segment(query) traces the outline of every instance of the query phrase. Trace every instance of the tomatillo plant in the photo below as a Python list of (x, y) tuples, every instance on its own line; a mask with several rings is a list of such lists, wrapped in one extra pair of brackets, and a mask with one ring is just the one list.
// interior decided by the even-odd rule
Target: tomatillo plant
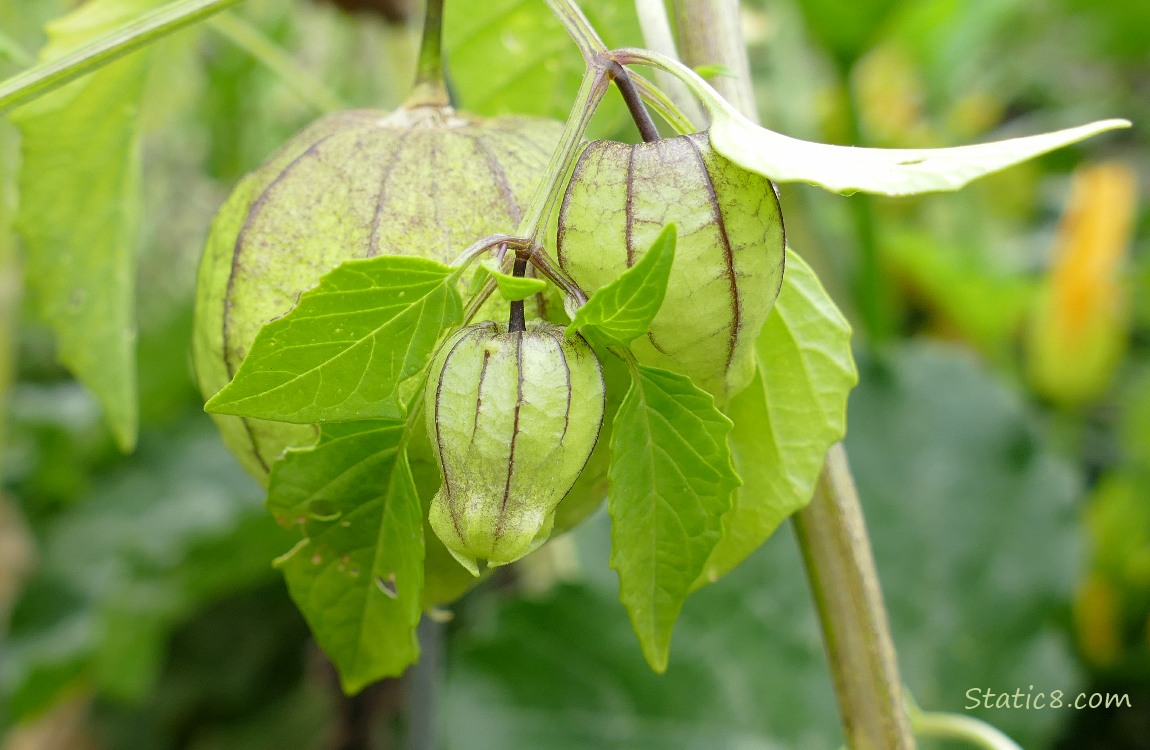
[[(670, 57), (642, 49), (608, 50), (573, 1), (550, 0), (584, 57), (586, 72), (563, 130), (530, 120), (478, 123), (434, 96), (438, 64), (424, 64), (414, 106), (400, 116), (350, 112), (319, 123), (242, 184), (218, 220), (203, 266), (199, 316), (210, 337), (198, 340), (197, 360), (231, 377), (204, 379), (209, 411), (258, 423), (320, 424), (315, 446), (295, 431), (260, 454), (270, 469), (269, 504), (281, 521), (301, 527), (302, 541), (281, 563), (294, 597), (350, 690), (401, 671), (417, 657), (412, 634), (421, 606), (451, 600), (468, 584), (444, 585), (439, 579), (458, 575), (424, 553), (441, 542), (466, 569), (509, 563), (545, 543), (557, 508), (595, 446), (604, 409), (598, 357), (619, 357), (631, 375), (630, 389), (608, 397), (609, 504), (613, 527), (612, 564), (643, 651), (654, 670), (665, 669), (673, 624), (689, 592), (731, 569), (809, 500), (828, 448), (843, 436), (846, 396), (856, 380), (845, 321), (811, 272), (785, 242), (774, 182), (805, 181), (834, 190), (901, 195), (951, 189), (1031, 157), (1126, 123), (1113, 120), (1028, 138), (954, 149), (895, 151), (836, 147), (798, 141), (759, 127), (735, 110), (691, 69)], [(587, 123), (614, 80), (645, 138), (641, 144), (583, 143)], [(692, 124), (655, 85), (628, 71), (634, 65), (653, 67), (680, 80), (707, 114), (709, 124)], [(526, 323), (524, 298), (540, 293), (532, 278), (546, 280), (565, 305), (540, 305), (532, 316), (569, 324), (566, 338), (549, 322)], [(780, 423), (750, 424), (758, 412), (780, 408), (770, 384), (788, 377), (793, 386)], [(438, 52), (437, 3), (432, 3), (424, 63)], [(436, 464), (440, 482), (414, 483), (411, 465)], [(645, 105), (681, 132), (663, 141)], [(503, 309), (508, 321), (463, 326)], [(491, 253), (493, 258), (472, 282), (471, 263)], [(371, 467), (370, 491), (349, 487)], [(549, 219), (558, 212), (558, 242), (548, 235)], [(519, 209), (527, 185), (534, 197)], [(249, 294), (250, 311), (234, 295)], [(225, 321), (242, 314), (242, 329)], [(537, 154), (553, 149), (546, 167)], [(424, 587), (449, 594), (428, 598)]]
[[(519, 561), (606, 501), (612, 521), (611, 564), (642, 652), (654, 671), (666, 670), (673, 627), (688, 595), (732, 570), (820, 491), (849, 497), (851, 481), (837, 443), (844, 435), (847, 397), (857, 379), (847, 322), (809, 267), (787, 243), (777, 184), (802, 181), (839, 193), (864, 192), (895, 196), (957, 189), (978, 178), (1126, 123), (1118, 119), (997, 143), (942, 149), (882, 150), (808, 143), (762, 128), (674, 55), (638, 48), (609, 49), (573, 0), (547, 0), (583, 57), (584, 71), (566, 123), (525, 116), (479, 117), (451, 105), (441, 65), (444, 0), (429, 0), (415, 87), (406, 103), (393, 112), (354, 110), (329, 113), (285, 143), (266, 163), (241, 180), (216, 216), (200, 265), (193, 352), (200, 388), (227, 444), (247, 470), (267, 486), (267, 508), (300, 538), (278, 561), (293, 597), (349, 693), (405, 670), (420, 657), (415, 629), (426, 611), (458, 599), (487, 569)], [(0, 85), (0, 107), (23, 105), (15, 121), (33, 137), (61, 105), (33, 99), (115, 58), (238, 1), (183, 0), (133, 19), (108, 21), (107, 34)], [(817, 537), (820, 522), (799, 517), (812, 579), (853, 575), (870, 564), (862, 534)], [(613, 84), (641, 134), (641, 142), (586, 141), (587, 126)], [(81, 336), (62, 347), (82, 376), (89, 364)], [(134, 441), (134, 415), (115, 415), (122, 444)], [(895, 721), (888, 747), (911, 747), (904, 728)], [(653, 68), (670, 93), (635, 71)], [(143, 85), (130, 69), (118, 85)], [(877, 582), (871, 582), (864, 609), (877, 600)], [(740, 60), (711, 60), (733, 71)], [(863, 630), (886, 628), (880, 615)], [(881, 710), (902, 712), (897, 699)]]

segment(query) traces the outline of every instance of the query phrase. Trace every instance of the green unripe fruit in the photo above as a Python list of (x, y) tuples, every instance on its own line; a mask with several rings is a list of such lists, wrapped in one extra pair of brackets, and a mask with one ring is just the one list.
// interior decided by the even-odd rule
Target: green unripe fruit
[(638, 261), (668, 222), (678, 226), (678, 242), (666, 296), (647, 337), (634, 340), (632, 350), (642, 363), (684, 373), (721, 401), (743, 389), (754, 375), (753, 344), (780, 290), (784, 263), (784, 233), (779, 203), (771, 181), (734, 164), (712, 150), (706, 134), (695, 134), (635, 145), (604, 141), (592, 142), (580, 156), (567, 189), (559, 217), (557, 253), (560, 264), (588, 293), (593, 293)]
[(491, 565), (507, 564), (521, 558), (547, 540), (553, 526), (556, 508), (575, 482), (595, 447), (603, 419), (605, 392), (602, 370), (593, 349), (581, 338), (565, 339), (563, 327), (532, 321), (525, 331), (509, 332), (504, 325), (488, 322), (461, 329), (445, 342), (432, 364), (425, 395), (427, 427), (444, 481), (430, 507), (430, 525), (451, 553), (473, 573), (478, 574), (477, 558)]
[[(209, 398), (229, 382), (263, 324), (290, 310), (301, 292), (314, 286), (325, 273), (346, 260), (385, 254), (416, 255), (449, 263), (470, 244), (484, 236), (513, 229), (546, 167), (562, 130), (562, 124), (537, 118), (503, 117), (486, 120), (436, 106), (414, 106), (388, 113), (370, 110), (345, 111), (325, 117), (294, 137), (269, 162), (243, 179), (214, 220), (200, 269), (194, 337), (194, 358), (201, 391)], [(213, 415), (230, 449), (253, 475), (265, 481), (270, 465), (286, 447), (311, 444), (316, 436), (314, 427)]]

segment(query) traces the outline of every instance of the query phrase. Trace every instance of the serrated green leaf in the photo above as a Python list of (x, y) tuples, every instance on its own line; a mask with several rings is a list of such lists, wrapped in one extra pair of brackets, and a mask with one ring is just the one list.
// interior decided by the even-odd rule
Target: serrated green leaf
[[(16, 226), (26, 248), (28, 285), (39, 313), (57, 334), (59, 359), (97, 396), (121, 449), (129, 450), (135, 445), (137, 425), (135, 342), (135, 256), (140, 226), (140, 166), (138, 117), (148, 64), (146, 54), (117, 62), (25, 107), (12, 117), (22, 133), (19, 213)], [(102, 0), (88, 4), (48, 26), (50, 41), (41, 54), (42, 61), (57, 58), (155, 5), (158, 0)]]
[(473, 287), (477, 290), (488, 277), (494, 278), (500, 295), (507, 301), (514, 301), (523, 300), (542, 292), (546, 290), (547, 284), (543, 279), (532, 277), (518, 277), (504, 273), (488, 262), (479, 265), (473, 280)]
[(681, 63), (651, 52), (643, 52), (634, 57), (647, 59), (677, 76), (697, 95), (711, 116), (709, 135), (713, 147), (732, 162), (778, 182), (808, 182), (839, 193), (865, 192), (892, 195), (903, 195), (956, 190), (979, 178), (1106, 131), (1130, 126), (1130, 121), (1110, 119), (1043, 134), (969, 146), (934, 149), (880, 149), (819, 144), (792, 138), (761, 127), (743, 115), (693, 71)]
[(589, 325), (588, 333), (603, 345), (626, 347), (636, 338), (647, 333), (665, 298), (674, 258), (678, 230), (673, 223), (665, 227), (639, 262), (622, 273), (613, 281), (600, 289), (580, 308), (566, 330), (568, 338)]
[(461, 322), (462, 305), (449, 268), (427, 258), (384, 256), (346, 262), (323, 277), (317, 287), (304, 293), (290, 313), (263, 326), (233, 380), (205, 405), (209, 412), (304, 424), (319, 422), (402, 417), (405, 409), (399, 386), (424, 368), (442, 331)]
[(724, 411), (735, 423), (729, 440), (734, 463), (743, 484), (735, 492), (731, 508), (723, 519), (723, 538), (713, 550), (696, 587), (726, 574), (763, 543), (786, 517), (805, 506), (810, 500), (828, 448), (845, 435), (847, 399), (858, 378), (850, 346), (851, 328), (808, 265), (792, 250), (788, 249), (783, 289), (756, 343), (757, 372), (751, 385), (732, 400)]
[(318, 642), (338, 668), (344, 689), (350, 694), (383, 677), (396, 676), (417, 659), (420, 650), (414, 632), (420, 618), (424, 560), (423, 513), (403, 444), (403, 422), (366, 421), (325, 426), (316, 447), (290, 450), (272, 468), (267, 505), (282, 522), (303, 522), (305, 540), (280, 561), (291, 595), (303, 613)]
[(693, 385), (688, 377), (652, 367), (637, 366), (628, 392), (613, 422), (608, 502), (612, 521), (611, 565), (619, 574), (621, 597), (648, 662), (658, 672), (666, 670), (671, 633), (686, 596), (720, 538), (723, 515), (730, 509), (732, 492), (739, 484), (726, 442), (733, 423), (716, 408), (712, 396)]

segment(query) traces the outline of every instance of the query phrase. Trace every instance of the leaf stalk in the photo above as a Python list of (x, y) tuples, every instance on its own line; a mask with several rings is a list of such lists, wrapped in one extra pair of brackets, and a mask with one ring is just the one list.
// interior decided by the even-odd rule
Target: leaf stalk
[(62, 57), (39, 64), (0, 83), (0, 112), (6, 111), (52, 91), (77, 78), (166, 36), (238, 4), (244, 0), (179, 0), (170, 4), (146, 13), (116, 29)]

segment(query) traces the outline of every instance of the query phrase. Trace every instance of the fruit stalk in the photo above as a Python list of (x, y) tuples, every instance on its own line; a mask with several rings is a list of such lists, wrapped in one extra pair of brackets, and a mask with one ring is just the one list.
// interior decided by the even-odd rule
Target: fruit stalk
[[(508, 330), (513, 333), (522, 332), (526, 329), (524, 305), (523, 300), (515, 300), (510, 303), (510, 308)], [(524, 277), (527, 266), (527, 259), (521, 255), (517, 255), (514, 265), (513, 271), (513, 275), (517, 277)]]
[(648, 143), (660, 140), (661, 136), (656, 125), (644, 104), (639, 93), (625, 68), (616, 62), (612, 62), (608, 67), (609, 74), (616, 85), (643, 140)]
[[(903, 706), (902, 692), (896, 657), (868, 537), (845, 451), (840, 443), (829, 450), (812, 502), (793, 517), (794, 529), (804, 557), (810, 587), (818, 609), (840, 709), (847, 746), (859, 750), (914, 750), (915, 744)], [(758, 121), (745, 49), (739, 30), (738, 5), (734, 0), (676, 0), (674, 7), (684, 62), (689, 65), (722, 64), (741, 74), (734, 81), (715, 82), (732, 90), (721, 92), (748, 117)]]
[(413, 90), (408, 102), (409, 106), (425, 105), (438, 106), (448, 106), (450, 102), (443, 75), (442, 56), (442, 37), (444, 0), (427, 0), (425, 14), (423, 31)]

